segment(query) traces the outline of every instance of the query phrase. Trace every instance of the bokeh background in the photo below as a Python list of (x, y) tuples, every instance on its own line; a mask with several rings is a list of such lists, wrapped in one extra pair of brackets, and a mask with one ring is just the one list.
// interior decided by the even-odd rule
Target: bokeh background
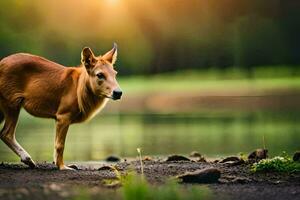
[[(256, 148), (265, 147), (269, 149), (271, 155), (279, 154), (283, 151), (290, 153), (300, 148), (300, 112), (300, 2), (296, 0), (163, 0), (42, 0), (2, 0), (0, 4), (0, 59), (15, 52), (25, 52), (39, 55), (67, 66), (76, 66), (80, 64), (80, 51), (85, 46), (90, 46), (97, 56), (109, 50), (114, 42), (118, 43), (119, 53), (116, 68), (119, 72), (119, 82), (125, 94), (121, 102), (111, 102), (99, 116), (89, 122), (72, 127), (68, 136), (66, 155), (66, 160), (100, 160), (111, 154), (123, 156), (136, 156), (136, 147), (142, 147), (144, 154), (155, 155), (165, 155), (173, 153), (187, 154), (194, 149), (210, 157), (221, 156), (248, 152)], [(50, 120), (34, 118), (22, 112), (17, 134), (18, 139), (36, 160), (51, 160), (54, 133), (54, 123)], [(15, 161), (19, 159), (1, 142), (0, 147), (0, 158), (4, 161)]]

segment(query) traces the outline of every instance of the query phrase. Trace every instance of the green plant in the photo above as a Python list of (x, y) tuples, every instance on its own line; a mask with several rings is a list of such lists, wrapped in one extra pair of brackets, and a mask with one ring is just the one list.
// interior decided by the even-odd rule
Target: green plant
[(144, 176), (144, 168), (142, 158), (141, 152), (141, 148), (137, 148), (137, 151), (139, 155), (139, 159), (141, 168), (141, 174), (143, 178)]
[(104, 185), (109, 186), (123, 186), (117, 191), (121, 193), (121, 199), (128, 200), (185, 200), (194, 199), (196, 200), (211, 199), (212, 195), (210, 190), (206, 187), (197, 185), (192, 185), (186, 186), (178, 184), (175, 179), (168, 180), (165, 184), (161, 185), (151, 185), (146, 179), (144, 175), (144, 166), (142, 160), (141, 148), (137, 148), (137, 153), (138, 151), (141, 170), (141, 175), (139, 175), (134, 171), (129, 171), (123, 174), (120, 173), (115, 167), (111, 167), (116, 175), (116, 179), (105, 179), (103, 182)]
[(246, 161), (248, 158), (247, 154), (243, 152), (241, 152), (239, 153), (240, 159), (243, 159), (241, 160)]
[(254, 163), (251, 169), (253, 172), (264, 171), (268, 171), (287, 172), (300, 172), (300, 163), (294, 162), (284, 151), (282, 156), (277, 156), (273, 158), (269, 159), (264, 159), (258, 162), (259, 163)]
[(122, 184), (123, 186), (121, 190), (122, 190), (123, 198), (126, 200), (139, 200), (148, 199), (146, 198), (150, 195), (149, 186), (146, 180), (140, 176), (137, 176), (134, 172), (127, 174), (127, 176), (123, 178)]
[(197, 185), (191, 185), (187, 186), (183, 185), (179, 185), (175, 180), (171, 180), (167, 181), (164, 185), (152, 185), (147, 182), (146, 179), (142, 178), (134, 173), (129, 173), (124, 180), (123, 185), (121, 189), (123, 198), (125, 200), (185, 200), (194, 199), (196, 200), (211, 199), (212, 195), (210, 190), (206, 187)]

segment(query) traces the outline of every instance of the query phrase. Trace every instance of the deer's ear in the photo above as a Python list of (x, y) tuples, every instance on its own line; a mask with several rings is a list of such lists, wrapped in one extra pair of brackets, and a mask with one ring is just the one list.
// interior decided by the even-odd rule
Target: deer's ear
[(102, 58), (107, 61), (113, 65), (114, 65), (117, 59), (117, 45), (118, 44), (114, 43), (113, 48), (104, 55), (103, 54)]
[(92, 51), (89, 47), (84, 47), (81, 53), (81, 61), (82, 63), (88, 70), (95, 66), (95, 65), (97, 61), (97, 60)]

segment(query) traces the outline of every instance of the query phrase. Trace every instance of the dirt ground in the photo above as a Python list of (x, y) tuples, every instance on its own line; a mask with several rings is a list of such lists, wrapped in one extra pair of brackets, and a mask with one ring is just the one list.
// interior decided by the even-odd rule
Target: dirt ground
[[(78, 168), (76, 171), (58, 171), (53, 164), (47, 163), (39, 163), (37, 169), (30, 169), (21, 164), (14, 164), (4, 163), (0, 164), (0, 199), (10, 200), (21, 199), (53, 199), (57, 200), (62, 199), (70, 199), (81, 194), (82, 188), (94, 199), (120, 199), (120, 194), (117, 187), (110, 188), (102, 184), (102, 180), (115, 177), (115, 173), (109, 169), (97, 170), (102, 166), (115, 164), (111, 163), (97, 162), (87, 162), (83, 163), (75, 163)], [(281, 200), (293, 200), (300, 199), (300, 173), (289, 174), (285, 173), (253, 173), (249, 171), (250, 164), (244, 164), (233, 166), (228, 164), (207, 162), (181, 161), (164, 161), (162, 158), (149, 161), (144, 161), (144, 171), (148, 181), (152, 184), (160, 186), (169, 178), (183, 173), (189, 171), (191, 172), (199, 169), (216, 168), (221, 171), (221, 177), (218, 183), (206, 184), (212, 191), (215, 199), (236, 199), (241, 200), (245, 199), (258, 200), (264, 199)], [(139, 162), (135, 160), (130, 161), (124, 161), (116, 163), (116, 166), (121, 173), (133, 168), (139, 173)], [(204, 184), (195, 184), (199, 186)]]

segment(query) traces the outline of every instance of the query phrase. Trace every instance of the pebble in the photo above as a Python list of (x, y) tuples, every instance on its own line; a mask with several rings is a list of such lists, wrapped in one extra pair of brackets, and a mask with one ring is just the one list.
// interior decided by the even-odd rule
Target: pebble
[(217, 183), (221, 175), (221, 171), (219, 169), (215, 168), (207, 168), (209, 169), (197, 170), (193, 172), (186, 172), (185, 174), (179, 175), (176, 177), (182, 181), (182, 183)]
[(236, 162), (241, 160), (241, 159), (235, 156), (231, 156), (227, 157), (223, 159), (220, 161), (218, 162), (221, 163), (225, 163), (231, 161)]
[(196, 160), (196, 162), (207, 162), (207, 161), (202, 155), (200, 158), (199, 156)]
[(195, 151), (193, 151), (190, 153), (190, 157), (202, 157), (202, 156), (199, 152)]
[(293, 161), (298, 162), (300, 162), (300, 151), (296, 151), (294, 154), (293, 159)]
[(266, 159), (268, 156), (268, 150), (266, 149), (256, 149), (256, 150), (249, 154), (248, 157), (249, 160), (259, 160)]
[(149, 156), (145, 156), (143, 159), (143, 161), (152, 161), (153, 159), (153, 158)]
[(180, 155), (170, 155), (172, 156), (168, 156), (166, 160), (167, 161), (192, 161), (190, 159), (184, 156)]
[(223, 159), (220, 161), (219, 162), (219, 163), (226, 164), (232, 166), (240, 165), (244, 163), (245, 163), (245, 161), (238, 157), (234, 156), (229, 156), (231, 157), (227, 157)]
[(74, 164), (72, 164), (70, 165), (67, 166), (73, 169), (78, 170), (79, 170), (78, 166)]
[(119, 162), (121, 159), (119, 157), (112, 155), (110, 156), (108, 156), (105, 160), (109, 162)]
[(100, 171), (105, 170), (109, 170), (114, 171), (115, 170), (114, 167), (110, 166), (103, 166), (97, 169)]

